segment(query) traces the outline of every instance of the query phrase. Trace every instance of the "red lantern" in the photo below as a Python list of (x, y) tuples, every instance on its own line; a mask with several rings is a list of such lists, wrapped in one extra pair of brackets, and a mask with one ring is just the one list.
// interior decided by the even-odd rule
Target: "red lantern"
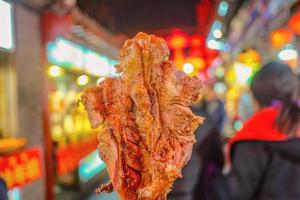
[(300, 35), (300, 12), (298, 12), (294, 14), (290, 19), (288, 23), (289, 28), (295, 33), (299, 35)]
[(181, 32), (180, 30), (176, 29), (175, 29), (172, 34), (171, 36), (167, 37), (167, 42), (170, 49), (182, 49), (187, 47), (189, 42), (189, 37), (188, 35)]
[(205, 41), (203, 37), (201, 35), (195, 34), (196, 35), (192, 35), (191, 40), (191, 46), (194, 47), (202, 47), (204, 45)]
[(277, 48), (280, 48), (291, 41), (293, 39), (293, 35), (290, 30), (281, 28), (282, 29), (279, 29), (272, 31), (270, 36), (271, 42), (272, 45)]

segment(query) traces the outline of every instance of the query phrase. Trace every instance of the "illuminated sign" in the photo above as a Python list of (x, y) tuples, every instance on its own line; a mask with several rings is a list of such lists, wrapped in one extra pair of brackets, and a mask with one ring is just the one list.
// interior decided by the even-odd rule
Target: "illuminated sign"
[(69, 172), (71, 172), (77, 169), (81, 160), (92, 152), (97, 148), (97, 144), (98, 142), (96, 134), (95, 136), (85, 139), (82, 140), (76, 143), (71, 144), (57, 150), (56, 153), (57, 169), (57, 173), (62, 176)]
[(114, 76), (114, 65), (116, 61), (105, 56), (90, 50), (80, 45), (74, 43), (70, 41), (63, 38), (58, 38), (53, 42), (48, 43), (48, 60), (52, 63), (62, 67), (75, 69), (97, 76)]
[(14, 48), (13, 33), (13, 27), (12, 8), (12, 4), (6, 1), (0, 0), (0, 48), (3, 48), (7, 50), (11, 50)]
[(42, 176), (42, 164), (41, 153), (39, 147), (33, 147), (31, 149), (14, 154), (6, 156), (1, 156), (0, 159), (0, 176), (4, 179), (6, 183), (8, 188), (11, 189), (15, 187), (23, 186), (28, 183), (33, 181), (36, 180)]
[(103, 170), (106, 166), (104, 162), (99, 157), (98, 152), (97, 150), (93, 152), (80, 161), (79, 172), (79, 177), (81, 181), (85, 182), (87, 181)]
[(225, 16), (227, 13), (229, 6), (228, 2), (224, 1), (220, 2), (218, 10), (218, 14), (221, 16)]

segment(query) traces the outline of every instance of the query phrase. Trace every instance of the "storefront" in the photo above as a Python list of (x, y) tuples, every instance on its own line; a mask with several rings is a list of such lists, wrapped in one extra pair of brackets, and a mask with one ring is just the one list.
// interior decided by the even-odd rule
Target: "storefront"
[(3, 30), (1, 24), (0, 41), (0, 138), (6, 138), (14, 135), (10, 135), (16, 132), (15, 127), (16, 119), (10, 111), (14, 110), (15, 96), (13, 91), (15, 91), (14, 84), (14, 77), (12, 56), (14, 47), (13, 30), (13, 23), (12, 12), (13, 8), (11, 3), (6, 1), (0, 1), (0, 17), (5, 20)]
[(48, 199), (64, 199), (66, 193), (70, 192), (74, 193), (79, 192), (83, 194), (89, 189), (96, 188), (100, 183), (105, 181), (108, 177), (104, 163), (99, 157), (97, 151), (97, 137), (98, 131), (91, 129), (86, 113), (80, 100), (81, 95), (84, 90), (102, 81), (107, 77), (112, 77), (117, 75), (114, 67), (116, 63), (116, 53), (119, 47), (114, 42), (114, 37), (110, 35), (106, 32), (102, 35), (103, 30), (89, 18), (81, 13), (77, 8), (59, 8), (64, 11), (64, 15), (56, 15), (58, 7), (54, 4), (52, 8), (44, 12), (42, 19), (42, 31), (43, 47), (45, 55), (44, 66), (46, 77), (44, 87), (44, 131), (45, 143), (47, 147), (46, 165), (47, 175), (47, 195)]
[[(43, 174), (43, 159), (41, 146), (38, 145), (30, 146), (27, 139), (21, 134), (29, 130), (19, 130), (20, 126), (18, 115), (18, 101), (17, 72), (16, 59), (17, 49), (15, 43), (15, 38), (16, 36), (14, 31), (16, 26), (15, 22), (16, 10), (15, 5), (12, 1), (6, 0), (0, 0), (0, 17), (1, 21), (0, 42), (0, 178), (4, 180), (9, 191), (8, 196), (10, 200), (19, 200), (24, 198), (23, 190), (33, 183), (42, 178)], [(40, 188), (36, 188), (38, 194)]]
[(86, 182), (102, 171), (105, 167), (104, 163), (98, 157), (96, 152), (97, 140), (97, 131), (91, 129), (86, 113), (80, 100), (80, 96), (84, 90), (96, 84), (108, 76), (115, 76), (114, 67), (116, 61), (76, 43), (60, 37), (47, 44), (47, 56), (48, 64), (47, 68), (49, 81), (49, 85), (48, 96), (51, 139), (53, 146), (55, 169), (57, 177), (56, 183), (61, 186), (78, 186), (82, 182)]

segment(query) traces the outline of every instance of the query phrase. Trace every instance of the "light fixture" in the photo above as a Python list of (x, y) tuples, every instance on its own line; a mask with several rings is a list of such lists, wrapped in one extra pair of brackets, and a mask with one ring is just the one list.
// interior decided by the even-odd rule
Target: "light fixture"
[(77, 84), (81, 86), (83, 86), (87, 84), (88, 84), (89, 80), (89, 77), (86, 75), (82, 75), (78, 77), (77, 80)]
[(190, 63), (185, 63), (183, 66), (183, 71), (187, 74), (191, 74), (194, 70), (194, 66)]
[(60, 76), (62, 74), (62, 70), (59, 66), (55, 65), (54, 65), (50, 67), (48, 71), (49, 75), (49, 76), (54, 77)]
[(292, 60), (297, 58), (298, 54), (298, 52), (296, 50), (292, 49), (285, 49), (281, 50), (278, 54), (278, 58), (281, 60), (286, 61)]
[(211, 39), (213, 40), (209, 40), (207, 43), (207, 46), (212, 49), (219, 49), (220, 47), (219, 43), (215, 40)]
[(235, 63), (234, 64), (235, 75), (238, 82), (242, 84), (246, 84), (251, 76), (253, 71), (251, 67), (244, 65), (240, 63), (237, 62)]
[(208, 48), (222, 51), (230, 51), (231, 47), (229, 43), (221, 41), (218, 41), (214, 39), (209, 39), (211, 40), (208, 40), (206, 45), (207, 45)]
[(221, 82), (218, 82), (214, 84), (214, 91), (219, 94), (224, 94), (226, 92), (226, 88), (227, 89), (225, 84)]
[(213, 36), (217, 39), (221, 38), (222, 36), (222, 31), (219, 29), (215, 29), (213, 32)]
[(224, 1), (220, 2), (218, 9), (218, 12), (219, 16), (225, 16), (227, 13), (229, 6), (228, 2)]
[(97, 81), (97, 85), (98, 85), (105, 80), (105, 77), (100, 77)]

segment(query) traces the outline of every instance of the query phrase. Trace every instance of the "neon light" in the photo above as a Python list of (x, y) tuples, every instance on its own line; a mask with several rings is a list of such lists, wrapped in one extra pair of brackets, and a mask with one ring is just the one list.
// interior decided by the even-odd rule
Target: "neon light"
[(225, 1), (223, 1), (219, 4), (218, 13), (220, 16), (225, 16), (227, 13), (229, 6), (227, 2)]
[(52, 63), (65, 68), (73, 69), (73, 68), (87, 73), (91, 75), (98, 76), (115, 76), (117, 75), (114, 70), (114, 65), (118, 62), (105, 56), (97, 53), (63, 38), (58, 38), (53, 42), (48, 43), (48, 60)]
[(8, 191), (8, 200), (21, 200), (20, 190), (18, 188), (14, 188)]
[(104, 162), (100, 159), (98, 155), (98, 151), (96, 150), (84, 158), (80, 161), (79, 170), (79, 177), (81, 181), (85, 182), (89, 180), (97, 174), (101, 172), (106, 166)]
[(97, 54), (91, 51), (90, 51), (85, 54), (85, 64), (87, 72), (88, 72), (91, 74), (99, 76), (107, 76), (109, 75), (111, 66), (107, 57)]
[(11, 50), (14, 48), (13, 29), (12, 7), (12, 5), (6, 1), (0, 0), (0, 16), (1, 22), (0, 41), (0, 47), (5, 49), (7, 50)]

